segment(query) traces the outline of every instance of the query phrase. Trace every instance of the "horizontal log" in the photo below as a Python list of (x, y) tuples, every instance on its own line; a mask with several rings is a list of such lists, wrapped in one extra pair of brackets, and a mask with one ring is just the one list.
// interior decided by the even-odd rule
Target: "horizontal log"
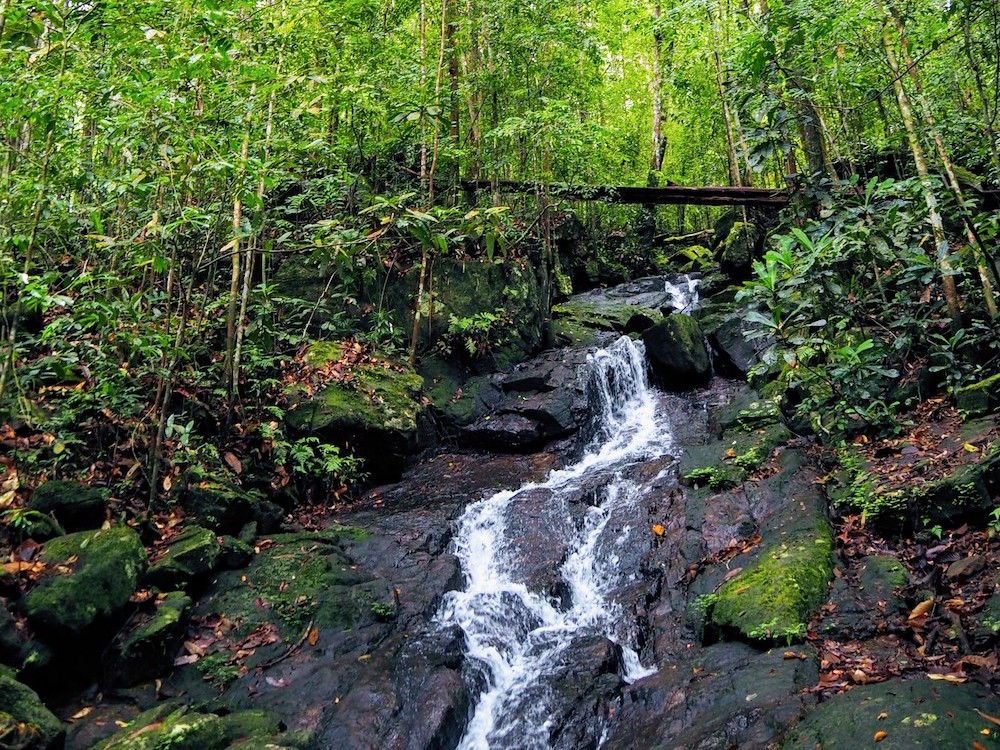
[[(659, 187), (619, 186), (579, 186), (550, 183), (547, 187), (548, 194), (555, 197), (602, 201), (616, 203), (664, 205), (762, 205), (785, 206), (790, 200), (790, 191), (763, 188), (711, 186), (707, 187), (696, 187), (671, 185)], [(546, 187), (539, 184), (510, 181), (501, 181), (496, 185), (500, 191), (534, 193), (540, 192)], [(462, 188), (468, 191), (491, 190), (494, 184), (487, 180), (462, 181)]]

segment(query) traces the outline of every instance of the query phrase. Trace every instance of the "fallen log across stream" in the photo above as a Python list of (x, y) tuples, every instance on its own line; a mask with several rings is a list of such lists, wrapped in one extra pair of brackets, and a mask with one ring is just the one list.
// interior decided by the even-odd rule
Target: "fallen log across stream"
[[(765, 205), (780, 207), (788, 204), (791, 196), (791, 190), (747, 187), (698, 186), (694, 187), (673, 185), (657, 187), (629, 186), (596, 186), (556, 184), (545, 186), (535, 183), (500, 181), (494, 186), (500, 191), (513, 192), (535, 193), (547, 188), (549, 195), (584, 200), (599, 200), (616, 203), (659, 205)], [(490, 180), (461, 181), (462, 189), (471, 193), (480, 190), (493, 190), (494, 184)]]

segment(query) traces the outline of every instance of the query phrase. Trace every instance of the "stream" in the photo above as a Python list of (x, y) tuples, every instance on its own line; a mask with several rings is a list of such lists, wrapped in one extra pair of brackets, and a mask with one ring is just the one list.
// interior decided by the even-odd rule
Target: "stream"
[[(469, 505), (459, 519), (453, 545), (464, 575), (465, 588), (447, 594), (436, 619), (442, 625), (458, 625), (464, 633), (470, 665), (465, 678), (480, 689), (471, 720), (458, 747), (462, 750), (521, 748), (538, 750), (549, 749), (554, 696), (548, 684), (578, 640), (598, 634), (619, 648), (621, 678), (628, 684), (657, 671), (639, 660), (636, 637), (615, 597), (616, 590), (634, 578), (637, 572), (622, 568), (622, 550), (636, 545), (636, 536), (650, 533), (641, 520), (640, 497), (663, 476), (640, 477), (636, 469), (645, 461), (670, 455), (674, 445), (669, 422), (658, 407), (661, 394), (650, 386), (643, 344), (624, 337), (588, 355), (586, 380), (594, 436), (577, 461), (519, 489), (502, 491)], [(555, 592), (535, 589), (522, 573), (518, 537), (511, 521), (521, 512), (521, 501), (545, 497), (545, 523), (553, 544), (564, 550), (554, 575), (558, 582)], [(697, 279), (685, 277), (664, 282), (665, 301), (678, 311), (697, 305)], [(573, 506), (583, 486), (591, 488), (584, 513)]]

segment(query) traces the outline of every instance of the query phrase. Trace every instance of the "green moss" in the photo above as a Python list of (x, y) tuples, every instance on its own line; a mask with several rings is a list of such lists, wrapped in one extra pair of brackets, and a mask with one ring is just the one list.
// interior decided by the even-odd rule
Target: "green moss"
[(162, 588), (171, 588), (184, 585), (199, 577), (207, 575), (215, 569), (222, 548), (214, 531), (195, 525), (191, 525), (169, 543), (164, 557), (150, 567), (147, 578), (153, 584)]
[(184, 706), (176, 708), (176, 703), (169, 703), (144, 712), (119, 732), (96, 746), (94, 750), (221, 750), (227, 746), (224, 723), (217, 715), (191, 712)]
[(986, 414), (997, 405), (997, 394), (1000, 389), (1000, 372), (981, 381), (961, 388), (955, 393), (956, 403), (959, 409), (973, 416)]
[(343, 357), (343, 346), (341, 342), (331, 341), (320, 341), (312, 344), (304, 356), (305, 363), (312, 366), (319, 366), (329, 362), (337, 362)]
[(34, 691), (7, 675), (0, 675), (0, 746), (8, 748), (44, 749), (61, 745), (65, 730), (59, 719), (48, 710)]
[(106, 530), (80, 532), (51, 540), (43, 547), (42, 560), (50, 566), (72, 565), (70, 573), (54, 572), (47, 575), (24, 597), (25, 612), (32, 623), (41, 628), (70, 635), (81, 633), (98, 620), (112, 616), (127, 604), (146, 565), (146, 553), (136, 532), (127, 526), (116, 526)]
[(712, 611), (711, 621), (718, 626), (737, 631), (750, 640), (763, 641), (798, 638), (804, 635), (806, 623), (811, 615), (826, 600), (828, 583), (832, 575), (832, 536), (826, 523), (810, 532), (800, 532), (776, 546), (766, 550), (753, 564), (721, 587)]

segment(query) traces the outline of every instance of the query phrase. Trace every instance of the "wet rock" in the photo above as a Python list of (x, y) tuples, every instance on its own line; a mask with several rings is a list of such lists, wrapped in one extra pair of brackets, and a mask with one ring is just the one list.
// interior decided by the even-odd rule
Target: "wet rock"
[(883, 631), (888, 620), (909, 610), (900, 590), (910, 583), (910, 576), (905, 567), (894, 557), (883, 555), (874, 555), (863, 558), (855, 570), (848, 571), (857, 578), (848, 581), (843, 576), (835, 579), (829, 601), (835, 606), (820, 622), (819, 631), (828, 637), (840, 640), (851, 638), (870, 638)]
[(148, 611), (139, 611), (122, 629), (112, 645), (109, 656), (105, 662), (105, 670), (110, 684), (117, 686), (130, 686), (164, 675), (172, 665), (179, 645), (185, 633), (193, 601), (182, 592), (176, 591), (154, 598)]
[(218, 562), (218, 567), (223, 570), (238, 570), (247, 566), (253, 558), (253, 549), (250, 544), (236, 537), (225, 535), (219, 538), (220, 548)]
[(822, 704), (791, 730), (783, 746), (785, 750), (827, 748), (871, 747), (876, 733), (886, 732), (876, 746), (890, 750), (909, 750), (913, 748), (954, 748), (975, 747), (984, 737), (982, 730), (989, 729), (992, 733), (996, 728), (980, 716), (977, 711), (992, 715), (1000, 713), (1000, 698), (973, 684), (952, 684), (923, 678), (909, 681), (894, 680), (857, 687)]
[(0, 741), (3, 747), (19, 750), (56, 750), (61, 747), (65, 736), (65, 728), (58, 718), (49, 711), (34, 691), (14, 679), (13, 675), (0, 673)]
[(328, 715), (318, 735), (318, 746), (371, 750), (419, 750), (454, 747), (461, 738), (472, 702), (471, 694), (461, 674), (463, 659), (463, 635), (458, 627), (415, 635), (407, 640), (397, 638), (370, 660), (355, 686), (342, 700), (328, 710)]
[(104, 493), (99, 489), (75, 482), (58, 480), (42, 483), (34, 492), (27, 505), (28, 509), (44, 514), (52, 514), (63, 528), (69, 531), (77, 531), (100, 526), (105, 518), (106, 504)]
[(980, 612), (976, 615), (976, 621), (977, 625), (976, 632), (977, 637), (984, 639), (993, 638), (1000, 635), (1000, 593), (994, 593), (988, 599)]
[(217, 567), (221, 552), (221, 546), (215, 533), (198, 525), (190, 525), (170, 541), (161, 555), (151, 563), (145, 578), (146, 583), (166, 591), (184, 587), (204, 579)]
[(198, 524), (223, 534), (237, 534), (249, 522), (256, 522), (260, 533), (270, 533), (278, 529), (285, 514), (282, 508), (259, 493), (248, 491), (227, 482), (189, 476), (186, 487), (181, 490), (179, 501), (189, 517), (197, 520)]
[(670, 316), (647, 330), (641, 335), (646, 347), (646, 352), (653, 369), (665, 386), (674, 390), (683, 390), (705, 384), (712, 373), (702, 331), (697, 321), (689, 316), (679, 313)]
[(784, 658), (784, 648), (762, 653), (746, 644), (721, 643), (689, 654), (686, 661), (661, 665), (658, 672), (625, 689), (620, 708), (609, 723), (606, 750), (688, 750), (692, 748), (758, 750), (772, 747), (783, 736), (786, 726), (802, 716), (815, 702), (815, 697), (802, 689), (813, 686), (818, 678), (818, 658), (809, 646), (795, 649), (803, 658)]
[(586, 361), (586, 352), (559, 350), (547, 353), (517, 367), (510, 373), (491, 376), (488, 383), (478, 383), (478, 402), (473, 408), (476, 418), (467, 424), (454, 426), (462, 443), (492, 451), (521, 452), (540, 448), (552, 440), (573, 434), (583, 425), (588, 413), (582, 369)]
[(801, 639), (805, 634), (806, 624), (813, 613), (826, 601), (829, 583), (833, 575), (832, 535), (829, 523), (823, 515), (816, 514), (806, 528), (792, 528), (766, 537), (763, 550), (743, 566), (743, 571), (725, 582), (719, 589), (711, 610), (711, 622), (721, 628), (731, 630), (752, 641), (768, 643), (776, 640)]
[[(52, 569), (24, 597), (24, 610), (30, 622), (40, 630), (71, 639), (88, 631), (92, 626), (109, 620), (120, 614), (127, 605), (147, 562), (146, 553), (136, 532), (127, 526), (115, 526), (105, 530), (79, 532), (46, 542), (41, 555), (43, 561)], [(55, 571), (56, 566), (65, 566), (69, 572)]]
[[(332, 382), (314, 393), (292, 388), (288, 394), (290, 406), (284, 420), (295, 432), (313, 435), (328, 443), (343, 446), (350, 445), (353, 454), (366, 460), (365, 469), (377, 477), (398, 478), (409, 456), (428, 444), (429, 436), (423, 428), (424, 408), (420, 400), (423, 378), (403, 363), (386, 361), (385, 365), (371, 365), (360, 368), (350, 382)], [(321, 341), (310, 348), (305, 361), (316, 366), (339, 360), (341, 354), (338, 344)]]

